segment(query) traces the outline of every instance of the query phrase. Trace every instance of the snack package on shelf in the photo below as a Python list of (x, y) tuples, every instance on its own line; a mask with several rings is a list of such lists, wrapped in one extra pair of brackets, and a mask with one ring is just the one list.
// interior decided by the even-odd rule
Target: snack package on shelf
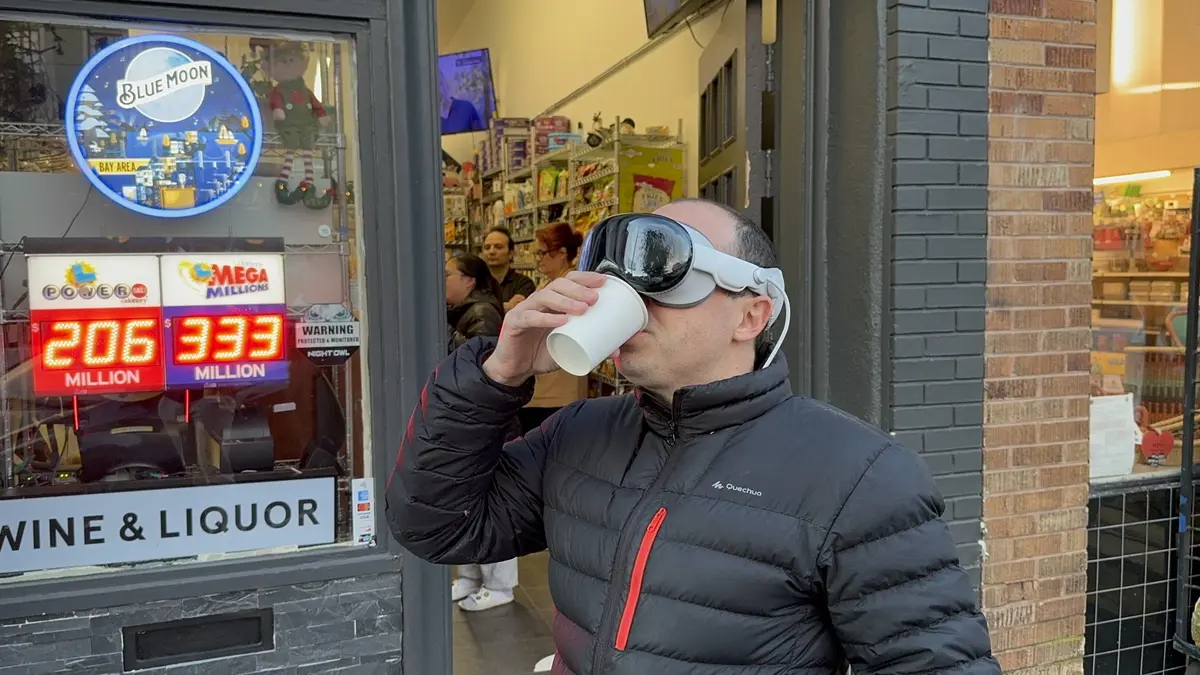
[(634, 190), (631, 211), (638, 213), (650, 213), (671, 202), (675, 181), (669, 178), (657, 176), (634, 175)]
[(539, 170), (538, 179), (538, 200), (543, 202), (551, 200), (555, 198), (557, 186), (559, 179), (560, 173), (559, 169), (552, 167), (544, 167)]

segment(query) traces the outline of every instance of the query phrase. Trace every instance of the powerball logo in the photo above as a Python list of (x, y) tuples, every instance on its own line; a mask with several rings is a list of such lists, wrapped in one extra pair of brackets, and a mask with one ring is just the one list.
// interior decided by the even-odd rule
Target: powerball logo
[(250, 262), (232, 265), (185, 261), (179, 264), (180, 277), (195, 290), (204, 292), (206, 299), (222, 298), (264, 292), (271, 288), (267, 270), (261, 265)]
[(144, 283), (121, 283), (115, 284), (101, 283), (96, 268), (88, 262), (81, 260), (68, 265), (64, 273), (64, 284), (60, 286), (53, 284), (44, 286), (41, 291), (44, 299), (50, 301), (62, 300), (69, 301), (76, 300), (87, 301), (97, 298), (104, 300), (115, 298), (123, 303), (144, 303), (149, 289)]
[(77, 288), (82, 286), (96, 283), (97, 279), (96, 271), (94, 267), (85, 261), (79, 261), (68, 267), (64, 276), (66, 283)]

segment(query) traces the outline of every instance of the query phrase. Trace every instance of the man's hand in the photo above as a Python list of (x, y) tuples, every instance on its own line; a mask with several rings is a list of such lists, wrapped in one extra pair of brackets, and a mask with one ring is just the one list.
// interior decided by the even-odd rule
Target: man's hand
[(510, 386), (518, 386), (534, 375), (552, 372), (558, 368), (546, 349), (545, 340), (552, 330), (566, 323), (569, 315), (581, 315), (599, 298), (596, 289), (605, 284), (606, 276), (598, 273), (574, 271), (553, 281), (518, 304), (506, 314), (496, 349), (483, 365), (483, 373), (493, 381)]

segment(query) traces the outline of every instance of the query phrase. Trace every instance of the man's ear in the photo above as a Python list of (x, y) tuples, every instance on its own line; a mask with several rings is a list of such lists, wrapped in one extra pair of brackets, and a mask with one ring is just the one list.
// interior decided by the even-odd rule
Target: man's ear
[(749, 295), (741, 300), (741, 320), (735, 329), (734, 336), (734, 341), (754, 341), (758, 335), (767, 329), (772, 313), (772, 302), (768, 297), (759, 295)]

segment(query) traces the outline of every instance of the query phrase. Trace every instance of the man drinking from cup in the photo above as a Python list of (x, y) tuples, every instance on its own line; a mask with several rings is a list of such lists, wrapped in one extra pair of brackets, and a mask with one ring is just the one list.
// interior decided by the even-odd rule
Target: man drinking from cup
[[(412, 552), (432, 562), (461, 564), (500, 560), (549, 549), (549, 583), (557, 611), (553, 629), (557, 650), (552, 672), (594, 675), (701, 673), (840, 672), (848, 660), (855, 673), (999, 674), (976, 596), (941, 514), (945, 507), (921, 459), (881, 431), (824, 404), (794, 396), (771, 329), (791, 313), (772, 245), (761, 229), (730, 208), (698, 200), (681, 200), (648, 214), (618, 215), (596, 224), (580, 252), (579, 269), (534, 293), (507, 313), (499, 340), (475, 340), (461, 347), (435, 370), (408, 427), (385, 501), (392, 533)], [(637, 387), (636, 395), (586, 400), (565, 407), (518, 440), (503, 445), (503, 432), (530, 396), (532, 376), (557, 369), (583, 373), (614, 352), (619, 371)]]

